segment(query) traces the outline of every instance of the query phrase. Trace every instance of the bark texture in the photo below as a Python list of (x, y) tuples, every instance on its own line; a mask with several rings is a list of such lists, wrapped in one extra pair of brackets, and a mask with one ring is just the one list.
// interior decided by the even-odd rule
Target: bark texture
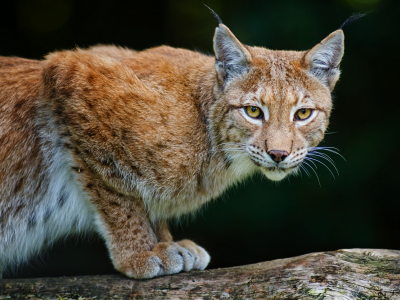
[(363, 300), (382, 299), (400, 300), (400, 251), (388, 250), (355, 249), (315, 253), (296, 257), (231, 268), (189, 272), (147, 280), (134, 280), (118, 275), (51, 278), (17, 279), (6, 279), (0, 280), (0, 299), (147, 299), (275, 299), (333, 299), (344, 300), (359, 299)]

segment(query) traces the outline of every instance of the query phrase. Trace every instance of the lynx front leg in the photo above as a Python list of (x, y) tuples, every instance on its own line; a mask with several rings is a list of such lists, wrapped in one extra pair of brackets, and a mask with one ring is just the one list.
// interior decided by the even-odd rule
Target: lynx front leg
[[(205, 249), (197, 245), (192, 241), (186, 239), (176, 243), (189, 250), (194, 256), (195, 260), (194, 265), (194, 269), (204, 270), (207, 266), (210, 260), (210, 256)], [(156, 227), (155, 231), (159, 242), (172, 242), (173, 240), (168, 228), (168, 225), (166, 221), (161, 221)]]
[(108, 194), (107, 199), (103, 199), (98, 202), (98, 208), (99, 214), (98, 223), (99, 229), (106, 241), (107, 246), (110, 252), (113, 263), (116, 269), (130, 277), (141, 279), (176, 273), (183, 271), (189, 271), (193, 269), (204, 269), (207, 265), (210, 259), (208, 253), (202, 248), (190, 241), (185, 240), (178, 243), (173, 242), (165, 221), (155, 226), (152, 225), (141, 203), (138, 199), (126, 199)]

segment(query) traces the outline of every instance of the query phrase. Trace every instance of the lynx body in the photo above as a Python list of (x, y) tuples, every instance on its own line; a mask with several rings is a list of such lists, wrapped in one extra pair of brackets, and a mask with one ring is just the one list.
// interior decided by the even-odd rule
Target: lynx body
[(261, 172), (273, 180), (280, 180), (292, 172), (296, 172), (310, 150), (323, 139), (331, 109), (331, 92), (339, 76), (338, 66), (343, 54), (343, 30), (335, 31), (311, 50), (303, 52), (277, 51), (242, 45), (224, 24), (219, 24), (214, 35), (215, 58), (195, 52), (163, 46), (139, 52), (111, 46), (99, 46), (83, 50), (54, 52), (41, 61), (1, 57), (0, 63), (0, 268), (19, 264), (65, 235), (96, 231), (104, 238), (115, 268), (130, 277), (146, 278), (207, 267), (210, 257), (204, 249), (189, 240), (174, 242), (168, 230), (167, 220), (192, 212), (219, 195), (230, 186), (256, 172)]

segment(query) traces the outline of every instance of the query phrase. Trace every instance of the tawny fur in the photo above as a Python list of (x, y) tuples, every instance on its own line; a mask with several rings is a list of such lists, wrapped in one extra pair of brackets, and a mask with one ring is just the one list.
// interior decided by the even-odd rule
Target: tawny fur
[[(308, 151), (323, 139), (331, 109), (331, 92), (339, 76), (338, 65), (343, 54), (343, 34), (341, 30), (334, 32), (320, 44), (307, 52), (276, 51), (242, 45), (224, 25), (220, 24), (214, 38), (215, 58), (196, 52), (163, 46), (139, 52), (112, 46), (97, 46), (85, 50), (61, 51), (50, 54), (42, 61), (1, 57), (0, 65), (0, 269), (23, 262), (62, 236), (96, 230), (104, 238), (115, 268), (130, 277), (145, 278), (205, 268), (211, 258), (206, 251), (189, 240), (174, 243), (168, 229), (168, 219), (192, 212), (219, 195), (230, 186), (260, 170), (271, 180), (279, 180), (298, 169)], [(294, 115), (302, 106), (314, 109), (311, 121), (295, 121)], [(260, 107), (264, 113), (263, 119), (251, 119), (244, 111), (246, 106)], [(276, 163), (268, 153), (276, 149), (288, 154), (284, 160)]]

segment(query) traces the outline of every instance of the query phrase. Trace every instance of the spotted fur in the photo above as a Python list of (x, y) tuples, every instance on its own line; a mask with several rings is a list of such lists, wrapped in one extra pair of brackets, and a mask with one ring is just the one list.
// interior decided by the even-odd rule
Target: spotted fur
[[(215, 58), (195, 52), (163, 46), (139, 52), (112, 46), (98, 46), (84, 50), (62, 51), (50, 54), (42, 61), (1, 57), (0, 65), (0, 269), (19, 264), (65, 235), (97, 231), (104, 238), (115, 268), (129, 277), (146, 278), (207, 267), (210, 257), (205, 250), (189, 240), (174, 242), (168, 230), (167, 219), (193, 212), (234, 184), (261, 170), (271, 180), (279, 180), (297, 169), (311, 148), (323, 139), (331, 109), (331, 92), (339, 76), (338, 66), (343, 53), (343, 31), (337, 30), (308, 52), (277, 51), (242, 45), (224, 24), (219, 24), (214, 37)], [(314, 108), (312, 119), (302, 123), (293, 119), (296, 111), (305, 106)], [(258, 106), (264, 111), (263, 118), (252, 120), (244, 111), (245, 106)], [(280, 162), (273, 159), (272, 150), (288, 153), (286, 158)]]

